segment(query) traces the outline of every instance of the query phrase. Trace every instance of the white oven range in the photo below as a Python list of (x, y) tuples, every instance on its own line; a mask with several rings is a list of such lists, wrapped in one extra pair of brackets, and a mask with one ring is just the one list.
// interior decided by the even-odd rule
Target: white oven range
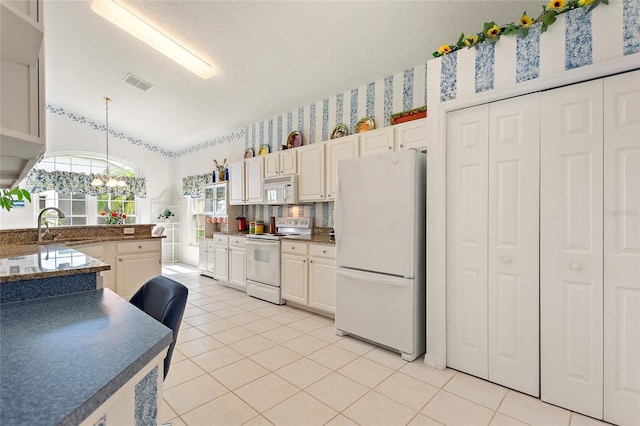
[(276, 234), (249, 234), (247, 240), (247, 256), (246, 265), (247, 291), (248, 295), (280, 305), (285, 303), (281, 298), (280, 261), (280, 241), (284, 237), (307, 239), (312, 236), (313, 220), (308, 217), (300, 217), (294, 218), (285, 217), (276, 219)]

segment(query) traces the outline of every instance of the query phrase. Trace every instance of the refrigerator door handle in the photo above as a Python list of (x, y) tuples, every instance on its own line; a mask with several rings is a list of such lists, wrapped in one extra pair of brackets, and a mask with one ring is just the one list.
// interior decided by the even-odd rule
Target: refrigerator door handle
[(340, 234), (340, 224), (341, 220), (340, 205), (341, 205), (340, 200), (340, 177), (338, 174), (336, 181), (336, 196), (334, 204), (334, 224), (333, 224), (335, 239), (336, 248), (336, 252), (339, 252), (339, 246), (341, 238), (339, 238)]
[(380, 284), (381, 282), (385, 285), (400, 287), (406, 287), (407, 283), (405, 282), (405, 278), (375, 274), (376, 276), (370, 276), (373, 274), (364, 272), (358, 273), (350, 272), (344, 269), (338, 268), (337, 274), (345, 277), (373, 283)]

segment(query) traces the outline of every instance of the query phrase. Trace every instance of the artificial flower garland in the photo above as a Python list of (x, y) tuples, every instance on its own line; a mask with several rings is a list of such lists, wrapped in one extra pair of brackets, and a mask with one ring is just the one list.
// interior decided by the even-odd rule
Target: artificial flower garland
[(458, 50), (464, 47), (470, 48), (485, 41), (495, 44), (499, 40), (502, 35), (511, 35), (515, 34), (519, 37), (523, 38), (527, 36), (530, 26), (536, 23), (540, 23), (540, 32), (543, 33), (547, 31), (548, 27), (556, 21), (556, 16), (571, 10), (588, 6), (587, 13), (600, 4), (608, 4), (610, 0), (551, 0), (547, 6), (543, 5), (543, 11), (537, 18), (532, 19), (525, 11), (517, 23), (513, 22), (505, 25), (499, 26), (494, 22), (488, 22), (484, 24), (483, 31), (479, 33), (466, 35), (462, 33), (456, 44), (445, 44), (439, 47), (437, 51), (433, 52), (433, 57), (439, 57)]

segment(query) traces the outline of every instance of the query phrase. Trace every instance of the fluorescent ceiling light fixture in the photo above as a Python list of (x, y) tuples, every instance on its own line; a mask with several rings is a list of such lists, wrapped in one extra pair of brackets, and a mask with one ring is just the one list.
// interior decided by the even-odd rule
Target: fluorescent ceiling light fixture
[(203, 79), (207, 79), (215, 75), (215, 71), (213, 67), (161, 32), (131, 12), (112, 0), (94, 0), (91, 4), (91, 9), (96, 13), (168, 57), (189, 70)]

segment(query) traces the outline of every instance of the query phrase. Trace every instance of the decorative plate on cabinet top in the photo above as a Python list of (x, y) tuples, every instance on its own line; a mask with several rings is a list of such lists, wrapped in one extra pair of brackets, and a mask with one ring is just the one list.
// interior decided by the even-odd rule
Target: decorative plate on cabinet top
[(359, 133), (369, 131), (375, 129), (375, 124), (373, 119), (369, 117), (365, 117), (360, 120), (359, 121), (356, 126), (356, 131), (354, 132)]
[(330, 139), (340, 138), (341, 137), (346, 136), (349, 134), (348, 129), (346, 125), (342, 123), (340, 123), (335, 126), (332, 131), (330, 137)]
[(261, 145), (258, 152), (258, 156), (261, 156), (269, 154), (269, 146), (266, 144), (262, 144), (264, 145)]
[(245, 150), (244, 157), (245, 159), (252, 158), (254, 153), (252, 148), (248, 148)]
[(287, 140), (287, 147), (290, 148), (298, 147), (302, 145), (302, 134), (298, 131), (293, 131), (288, 135)]

